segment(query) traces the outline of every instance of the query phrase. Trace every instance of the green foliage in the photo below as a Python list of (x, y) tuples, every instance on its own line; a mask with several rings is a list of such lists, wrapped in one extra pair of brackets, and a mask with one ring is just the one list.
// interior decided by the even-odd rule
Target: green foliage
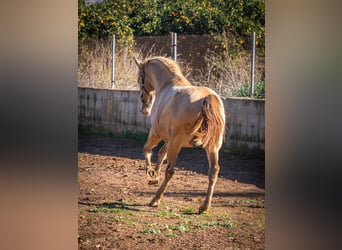
[(134, 139), (136, 140), (145, 142), (147, 140), (148, 134), (144, 133), (134, 133), (129, 131), (125, 131), (117, 135), (118, 137), (125, 138)]
[(183, 212), (185, 214), (195, 214), (196, 213), (195, 209), (191, 207), (188, 207), (184, 209)]
[(129, 131), (125, 131), (121, 133), (117, 133), (115, 134), (106, 130), (97, 128), (92, 128), (88, 126), (84, 126), (80, 125), (78, 127), (78, 131), (79, 135), (95, 135), (110, 136), (108, 137), (115, 136), (121, 138), (135, 139), (136, 140), (145, 142), (147, 140), (148, 134), (146, 133), (134, 133)]
[(149, 228), (142, 231), (143, 234), (157, 234), (161, 233), (161, 231), (157, 229), (151, 228)]
[(97, 212), (108, 213), (119, 213), (123, 211), (123, 209), (122, 208), (118, 208), (112, 207), (114, 208), (102, 206), (96, 206), (96, 207), (90, 210), (90, 212), (99, 213)]
[[(265, 82), (259, 82), (254, 85), (254, 97), (258, 99), (264, 99), (265, 97)], [(242, 97), (248, 97), (250, 96), (250, 92), (251, 86), (249, 82), (248, 84), (244, 84), (238, 91), (237, 96)]]
[[(83, 86), (108, 87), (110, 82), (111, 72), (111, 62), (107, 59), (111, 57), (110, 42), (106, 41), (107, 37), (115, 34), (117, 39), (117, 59), (115, 63), (116, 86), (130, 84), (136, 80), (136, 66), (133, 59), (134, 45), (134, 36), (167, 35), (171, 32), (194, 35), (210, 34), (212, 39), (208, 44), (208, 51), (205, 57), (207, 68), (189, 74), (189, 79), (199, 85), (205, 85), (215, 90), (222, 96), (249, 96), (249, 85), (242, 85), (249, 81), (251, 35), (254, 30), (256, 34), (256, 59), (265, 57), (264, 47), (265, 43), (265, 0), (213, 0), (209, 1), (201, 0), (106, 0), (100, 3), (88, 5), (83, 0), (79, 0), (78, 19), (79, 53), (79, 59), (78, 76)], [(264, 62), (257, 60), (255, 66), (255, 82), (264, 82)], [(264, 84), (255, 86), (255, 98), (265, 98)], [(137, 137), (136, 135), (122, 134), (129, 138)], [(137, 136), (144, 140), (146, 136)]]
[(128, 0), (112, 1), (104, 1), (100, 3), (89, 5), (85, 4), (83, 0), (79, 0), (78, 5), (79, 5), (78, 12), (78, 35), (79, 39), (92, 38), (99, 38), (106, 37), (114, 35), (118, 36), (121, 43), (124, 43), (124, 45), (131, 45), (133, 41), (133, 30), (131, 27), (131, 22), (130, 13), (132, 10), (131, 4), (132, 2)]
[(111, 132), (107, 131), (103, 129), (97, 128), (93, 128), (89, 126), (85, 126), (79, 125), (78, 128), (78, 134), (81, 135), (96, 135), (109, 136), (113, 136), (115, 135)]
[(210, 221), (212, 222), (204, 221), (199, 223), (198, 226), (199, 228), (204, 229), (211, 226), (216, 226), (221, 227), (230, 228), (234, 227), (234, 223), (230, 220), (229, 220), (225, 222), (215, 221)]
[(201, 0), (189, 0), (185, 1), (177, 0), (106, 0), (100, 3), (90, 5), (86, 5), (83, 0), (79, 0), (78, 18), (78, 33), (80, 39), (91, 37), (105, 37), (115, 34), (125, 43), (132, 44), (133, 39), (133, 35), (139, 36), (146, 35), (164, 35), (170, 32), (176, 32), (180, 34), (203, 34), (227, 32), (231, 33), (235, 38), (237, 42), (243, 46), (249, 46), (251, 34), (254, 30), (256, 33), (256, 43), (257, 47), (264, 48), (265, 16), (265, 4), (264, 0), (213, 0), (209, 1)]

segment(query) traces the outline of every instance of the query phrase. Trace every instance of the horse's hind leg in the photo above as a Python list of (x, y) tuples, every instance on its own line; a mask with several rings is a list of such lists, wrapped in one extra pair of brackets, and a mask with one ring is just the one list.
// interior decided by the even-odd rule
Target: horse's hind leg
[(162, 166), (165, 159), (166, 159), (167, 149), (167, 143), (164, 143), (164, 144), (160, 149), (158, 153), (158, 158), (157, 163), (155, 169), (155, 177), (158, 178), (160, 173), (161, 166)]
[(208, 211), (211, 206), (211, 202), (214, 189), (217, 179), (218, 174), (220, 169), (220, 167), (218, 163), (218, 150), (212, 151), (208, 151), (210, 150), (206, 149), (206, 152), (209, 164), (209, 168), (208, 173), (209, 183), (205, 201), (204, 201), (203, 205), (199, 208), (199, 212), (200, 214), (204, 212)]
[(176, 145), (175, 145), (168, 143), (166, 152), (167, 158), (167, 167), (165, 173), (165, 177), (161, 185), (155, 195), (155, 196), (149, 204), (149, 206), (158, 206), (163, 195), (170, 181), (174, 174), (174, 169), (177, 159), (178, 154), (181, 148), (178, 144)]

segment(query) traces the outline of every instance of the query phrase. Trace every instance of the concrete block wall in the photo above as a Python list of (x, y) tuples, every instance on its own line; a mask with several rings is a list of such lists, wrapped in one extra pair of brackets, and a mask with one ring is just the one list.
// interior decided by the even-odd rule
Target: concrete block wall
[[(78, 94), (79, 98), (78, 103), (78, 117), (79, 125), (111, 132), (115, 134), (124, 132), (139, 133), (148, 133), (151, 124), (149, 117), (145, 117), (139, 113), (140, 105), (139, 91), (98, 89), (86, 88), (79, 88)], [(224, 146), (230, 150), (247, 154), (252, 154), (263, 155), (265, 148), (265, 102), (262, 100), (258, 100), (246, 98), (225, 98), (223, 101), (226, 113), (226, 123), (228, 128), (225, 139)]]
[(226, 123), (228, 128), (226, 137), (225, 144), (230, 150), (245, 153), (262, 154), (265, 150), (265, 101), (263, 100), (244, 98), (227, 98), (223, 100), (226, 113)]
[(124, 90), (126, 91), (102, 89), (80, 88), (78, 90), (79, 103), (78, 106), (78, 117), (79, 125), (103, 130), (114, 133), (130, 132), (135, 133), (148, 133), (150, 125), (150, 119), (147, 118), (141, 115), (139, 110), (140, 108), (139, 104), (140, 96), (139, 91), (132, 91)]

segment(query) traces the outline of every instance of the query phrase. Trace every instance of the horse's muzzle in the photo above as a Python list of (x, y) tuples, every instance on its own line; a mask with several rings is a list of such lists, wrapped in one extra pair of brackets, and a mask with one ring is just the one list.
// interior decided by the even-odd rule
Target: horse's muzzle
[(140, 112), (145, 116), (150, 116), (150, 110), (144, 109), (140, 109)]

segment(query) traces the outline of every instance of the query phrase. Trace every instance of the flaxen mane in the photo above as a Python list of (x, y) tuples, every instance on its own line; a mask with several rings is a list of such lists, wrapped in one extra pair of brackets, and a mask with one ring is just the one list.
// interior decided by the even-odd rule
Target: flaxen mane
[(179, 66), (176, 62), (170, 59), (162, 57), (153, 57), (147, 60), (147, 62), (150, 62), (155, 61), (160, 63), (173, 74), (181, 78), (185, 78), (180, 67)]

